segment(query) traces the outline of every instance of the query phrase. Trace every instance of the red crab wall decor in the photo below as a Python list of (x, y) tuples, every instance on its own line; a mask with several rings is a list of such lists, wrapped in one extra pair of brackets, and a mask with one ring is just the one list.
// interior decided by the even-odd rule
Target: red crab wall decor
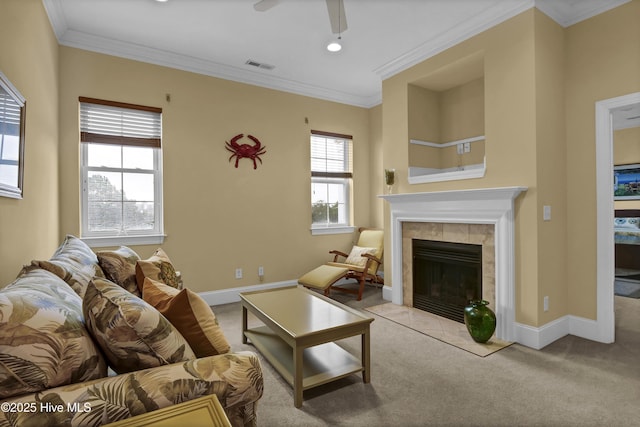
[(246, 136), (254, 142), (254, 145), (246, 144), (238, 144), (237, 141), (243, 138), (244, 134), (238, 134), (229, 141), (231, 142), (225, 141), (226, 145), (225, 148), (229, 151), (233, 153), (228, 160), (231, 161), (233, 157), (236, 157), (235, 163), (235, 167), (238, 168), (238, 163), (241, 158), (248, 158), (253, 160), (253, 168), (256, 169), (257, 167), (256, 159), (262, 163), (260, 156), (261, 155), (266, 153), (266, 146), (262, 146), (261, 142), (255, 137), (251, 135)]

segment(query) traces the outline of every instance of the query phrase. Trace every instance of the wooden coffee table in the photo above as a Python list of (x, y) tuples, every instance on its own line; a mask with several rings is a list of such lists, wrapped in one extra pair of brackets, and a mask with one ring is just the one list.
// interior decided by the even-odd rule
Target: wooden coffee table
[[(243, 339), (243, 343), (251, 342), (294, 389), (294, 406), (301, 407), (303, 399), (303, 391), (361, 371), (365, 383), (370, 382), (370, 324), (374, 318), (302, 287), (288, 287), (271, 290), (241, 293)], [(334, 341), (361, 334), (361, 359), (336, 344)], [(248, 329), (247, 315), (249, 311), (265, 324), (255, 328)]]

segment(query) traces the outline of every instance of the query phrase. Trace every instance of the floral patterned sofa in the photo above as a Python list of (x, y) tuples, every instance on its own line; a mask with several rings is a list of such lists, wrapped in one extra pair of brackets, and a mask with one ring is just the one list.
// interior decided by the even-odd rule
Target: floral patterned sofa
[(0, 426), (98, 426), (210, 394), (216, 394), (233, 426), (256, 426), (256, 404), (263, 392), (263, 378), (259, 360), (253, 352), (231, 352), (212, 311), (200, 297), (182, 286), (181, 280), (164, 252), (158, 250), (149, 260), (143, 260), (129, 248), (95, 253), (78, 238), (68, 236), (49, 261), (34, 261), (22, 270), (15, 281), (0, 290)]

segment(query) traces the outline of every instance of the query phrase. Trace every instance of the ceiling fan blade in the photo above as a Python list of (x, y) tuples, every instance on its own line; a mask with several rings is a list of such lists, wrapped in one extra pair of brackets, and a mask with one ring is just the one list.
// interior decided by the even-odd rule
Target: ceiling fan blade
[(347, 29), (347, 24), (343, 0), (326, 0), (327, 7), (332, 30), (333, 33), (336, 34), (343, 32)]
[(266, 11), (277, 5), (279, 2), (279, 0), (260, 0), (253, 5), (254, 9), (254, 10), (262, 12)]

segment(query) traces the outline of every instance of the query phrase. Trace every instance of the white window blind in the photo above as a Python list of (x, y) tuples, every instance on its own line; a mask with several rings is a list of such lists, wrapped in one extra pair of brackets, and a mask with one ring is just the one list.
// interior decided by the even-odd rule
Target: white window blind
[(161, 125), (161, 109), (152, 107), (138, 106), (80, 97), (80, 114), (81, 142), (110, 143), (121, 145), (160, 147), (162, 130)]

